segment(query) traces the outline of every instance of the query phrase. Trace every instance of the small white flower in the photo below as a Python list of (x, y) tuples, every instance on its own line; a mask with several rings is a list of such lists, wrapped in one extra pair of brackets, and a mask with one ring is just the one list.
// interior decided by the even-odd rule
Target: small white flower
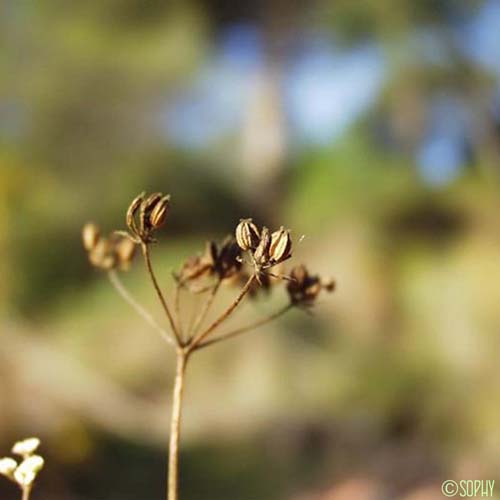
[(13, 476), (13, 473), (17, 467), (17, 463), (14, 459), (7, 457), (0, 459), (0, 474), (1, 474), (10, 478), (14, 477)]
[(36, 477), (38, 472), (43, 468), (44, 463), (44, 459), (40, 456), (36, 455), (32, 455), (24, 460), (17, 468), (14, 472), (14, 477), (17, 483), (21, 486), (30, 486)]
[(16, 442), (13, 447), (12, 450), (13, 453), (25, 457), (32, 455), (36, 451), (40, 444), (40, 440), (36, 437), (32, 437)]

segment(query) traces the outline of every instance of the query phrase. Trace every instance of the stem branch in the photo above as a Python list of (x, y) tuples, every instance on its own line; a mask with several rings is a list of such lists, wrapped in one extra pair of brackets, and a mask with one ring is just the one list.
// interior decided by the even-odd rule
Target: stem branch
[(227, 319), (240, 303), (250, 289), (256, 277), (253, 273), (249, 278), (232, 304), (204, 331), (193, 340), (191, 345), (191, 349), (194, 349), (223, 322)]
[(150, 313), (140, 304), (133, 297), (126, 288), (116, 272), (117, 271), (111, 270), (108, 274), (109, 279), (112, 284), (121, 297), (151, 326), (159, 332), (163, 339), (172, 345), (176, 345), (174, 341), (168, 334), (156, 321)]
[(142, 251), (146, 265), (149, 274), (156, 292), (166, 314), (178, 345), (181, 346), (182, 342), (176, 325), (167, 303), (159, 285), (156, 278), (152, 265), (148, 246), (146, 243), (142, 243), (141, 246)]
[(212, 288), (202, 308), (196, 318), (191, 331), (191, 335), (195, 335), (205, 319), (208, 313), (218, 291), (221, 283), (220, 278)]
[(177, 323), (178, 330), (180, 338), (184, 341), (183, 326), (181, 320), (181, 308), (180, 303), (181, 297), (181, 284), (177, 279), (175, 284), (174, 301), (174, 312)]
[(197, 349), (201, 349), (210, 345), (229, 339), (257, 328), (269, 323), (285, 314), (287, 312), (293, 308), (292, 304), (288, 304), (276, 312), (258, 321), (251, 324), (226, 333), (219, 336), (210, 340), (205, 341), (197, 346)]

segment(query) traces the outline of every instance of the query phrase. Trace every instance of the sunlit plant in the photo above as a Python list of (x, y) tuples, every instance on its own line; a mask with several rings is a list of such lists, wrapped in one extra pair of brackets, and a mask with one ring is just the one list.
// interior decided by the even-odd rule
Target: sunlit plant
[(33, 437), (16, 442), (11, 450), (14, 455), (20, 456), (22, 460), (20, 462), (10, 457), (6, 457), (0, 458), (0, 474), (16, 484), (20, 488), (22, 495), (22, 500), (29, 500), (31, 492), (38, 474), (44, 465), (44, 459), (39, 455), (35, 453), (40, 445), (40, 439)]
[[(83, 243), (92, 265), (107, 272), (111, 282), (121, 296), (160, 334), (176, 353), (176, 373), (173, 391), (169, 450), (167, 500), (177, 500), (179, 493), (179, 449), (182, 407), (186, 368), (196, 352), (218, 343), (258, 328), (282, 316), (295, 307), (309, 310), (322, 290), (333, 291), (334, 282), (309, 273), (304, 265), (294, 267), (288, 276), (277, 270), (292, 256), (292, 242), (290, 231), (282, 227), (273, 232), (266, 227), (259, 228), (251, 219), (241, 219), (235, 230), (235, 235), (226, 237), (221, 243), (207, 242), (204, 250), (201, 254), (188, 258), (174, 275), (175, 293), (172, 308), (168, 303), (153, 268), (151, 257), (151, 247), (157, 242), (156, 235), (159, 229), (164, 226), (170, 207), (170, 196), (159, 193), (148, 195), (142, 193), (133, 200), (126, 213), (127, 231), (113, 231), (109, 237), (102, 236), (99, 227), (93, 223), (85, 224), (82, 233)], [(262, 290), (268, 291), (285, 282), (289, 299), (287, 303), (272, 314), (235, 329), (220, 332), (220, 328), (235, 311), (247, 295), (254, 297)], [(139, 247), (151, 282), (168, 321), (168, 329), (160, 325), (147, 309), (140, 305), (124, 286), (117, 272), (128, 270)], [(208, 315), (221, 286), (226, 284), (238, 286), (239, 290), (234, 299), (221, 314), (211, 321), (207, 322)], [(205, 296), (204, 302), (186, 324), (181, 319), (181, 291)]]

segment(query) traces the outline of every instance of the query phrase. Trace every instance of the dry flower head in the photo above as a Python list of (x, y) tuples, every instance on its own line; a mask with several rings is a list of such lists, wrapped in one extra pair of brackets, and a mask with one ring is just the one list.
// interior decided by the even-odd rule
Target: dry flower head
[(170, 206), (170, 195), (164, 195), (158, 192), (152, 193), (148, 197), (144, 191), (134, 199), (129, 206), (126, 215), (126, 223), (130, 233), (129, 234), (130, 238), (137, 243), (141, 243), (146, 244), (155, 242), (154, 233), (164, 225)]
[(305, 265), (300, 265), (293, 268), (290, 274), (291, 279), (287, 285), (287, 289), (292, 305), (308, 307), (313, 305), (322, 290), (329, 292), (333, 292), (335, 288), (335, 283), (332, 279), (324, 280), (318, 275), (311, 275)]
[[(83, 244), (92, 265), (107, 271), (111, 282), (123, 298), (176, 349), (177, 365), (172, 411), (169, 462), (168, 500), (178, 500), (178, 457), (182, 393), (187, 362), (195, 352), (216, 343), (255, 329), (278, 318), (295, 307), (311, 307), (322, 290), (333, 291), (335, 282), (322, 280), (319, 276), (309, 274), (305, 266), (294, 267), (289, 276), (282, 274), (284, 262), (292, 257), (293, 244), (289, 229), (282, 226), (273, 232), (266, 226), (259, 228), (251, 218), (240, 219), (232, 236), (228, 236), (219, 243), (212, 241), (207, 242), (202, 253), (188, 258), (174, 275), (176, 284), (174, 301), (175, 307), (171, 309), (154, 270), (150, 250), (151, 245), (156, 242), (156, 231), (164, 226), (170, 207), (170, 196), (157, 192), (151, 194), (141, 193), (132, 200), (126, 212), (127, 231), (116, 231), (106, 238), (102, 236), (98, 226), (92, 223), (84, 226), (82, 233)], [(146, 269), (158, 299), (169, 322), (169, 331), (161, 326), (144, 307), (133, 298), (119, 279), (116, 269), (128, 269), (138, 245), (141, 249)], [(260, 290), (267, 292), (284, 283), (290, 300), (281, 309), (246, 326), (220, 333), (219, 329), (236, 310), (247, 296), (258, 298)], [(9, 474), (18, 474), (18, 481), (29, 484), (43, 464), (34, 454), (30, 461), (14, 468), (12, 462), (4, 462), (4, 470)], [(239, 291), (231, 303), (208, 322), (211, 308), (222, 283), (238, 287)], [(205, 296), (200, 307), (190, 319), (189, 325), (183, 324), (181, 301), (186, 292)]]
[(108, 271), (114, 269), (118, 269), (124, 271), (128, 270), (135, 254), (136, 248), (136, 244), (121, 233), (117, 232), (113, 233), (108, 237), (103, 237), (98, 226), (92, 223), (84, 224), (82, 231), (82, 239), (84, 248), (87, 252), (89, 262), (95, 267), (99, 269)]

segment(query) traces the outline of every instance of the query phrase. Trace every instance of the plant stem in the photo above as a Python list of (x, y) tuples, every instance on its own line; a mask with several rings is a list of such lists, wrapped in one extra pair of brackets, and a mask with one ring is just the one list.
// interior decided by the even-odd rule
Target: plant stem
[(168, 334), (156, 321), (148, 311), (140, 304), (139, 304), (129, 292), (120, 279), (116, 271), (112, 270), (108, 272), (109, 279), (112, 284), (121, 297), (151, 326), (158, 331), (164, 340), (173, 345), (175, 345), (174, 341)]
[(22, 500), (29, 500), (30, 495), (32, 488), (31, 484), (30, 486), (24, 486), (22, 489)]
[(252, 274), (249, 278), (232, 304), (204, 331), (194, 339), (191, 345), (191, 348), (194, 349), (224, 321), (225, 321), (236, 308), (240, 303), (249, 290), (253, 283), (256, 278), (255, 274)]
[[(178, 329), (179, 335), (183, 342), (185, 339), (183, 331), (184, 329), (181, 320), (181, 309), (180, 304), (181, 286), (180, 282), (176, 280), (175, 286), (174, 299), (174, 312), (177, 323), (177, 327)], [(175, 275), (174, 278), (175, 280)]]
[(287, 312), (292, 309), (293, 305), (292, 304), (288, 304), (276, 312), (256, 322), (241, 328), (228, 332), (217, 337), (213, 339), (205, 341), (197, 346), (197, 349), (201, 349), (208, 346), (221, 341), (226, 340), (244, 333), (252, 330), (269, 323), (285, 314)]
[(179, 488), (178, 484), (179, 480), (179, 445), (181, 425), (182, 402), (184, 389), (185, 371), (188, 358), (188, 354), (183, 349), (178, 349), (177, 353), (176, 374), (173, 393), (171, 423), (169, 450), (168, 477), (167, 500), (178, 500), (178, 496)]
[(142, 242), (141, 247), (147, 269), (156, 292), (166, 314), (178, 345), (182, 345), (181, 339), (173, 317), (164, 296), (158, 283), (152, 266), (148, 245)]
[(191, 335), (195, 335), (202, 324), (214, 300), (221, 283), (220, 278), (213, 287), (210, 292), (200, 312), (197, 316), (191, 331)]

